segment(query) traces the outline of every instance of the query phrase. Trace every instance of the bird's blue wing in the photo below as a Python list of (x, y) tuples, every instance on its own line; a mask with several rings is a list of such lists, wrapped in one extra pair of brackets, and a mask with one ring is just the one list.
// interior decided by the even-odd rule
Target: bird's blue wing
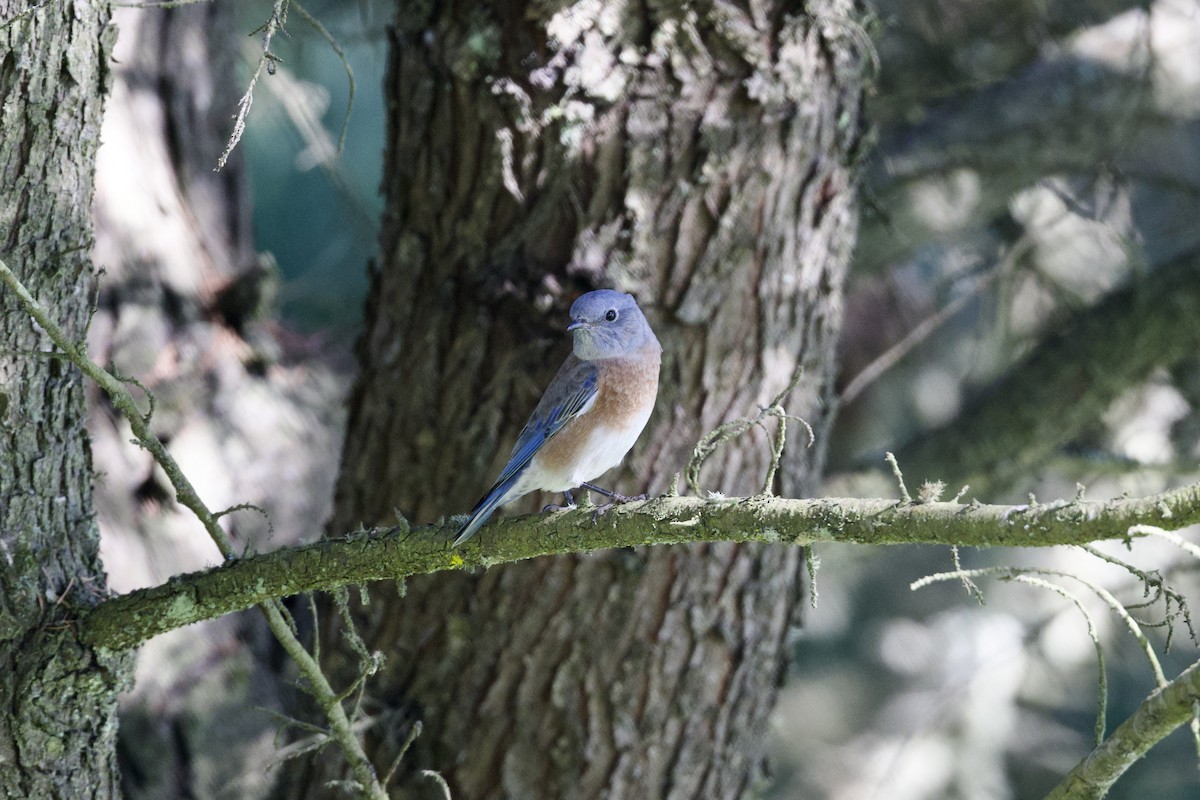
[(470, 538), (487, 520), (500, 504), (506, 501), (506, 496), (542, 445), (560, 430), (571, 420), (590, 407), (598, 392), (598, 370), (594, 364), (579, 359), (572, 354), (568, 357), (550, 384), (519, 436), (507, 463), (493, 486), (473, 509), (470, 519), (460, 530), (454, 542), (456, 546)]
[(498, 486), (521, 472), (544, 443), (559, 431), (568, 422), (590, 406), (598, 391), (598, 371), (595, 365), (570, 355), (553, 379), (519, 436), (508, 461), (496, 482)]

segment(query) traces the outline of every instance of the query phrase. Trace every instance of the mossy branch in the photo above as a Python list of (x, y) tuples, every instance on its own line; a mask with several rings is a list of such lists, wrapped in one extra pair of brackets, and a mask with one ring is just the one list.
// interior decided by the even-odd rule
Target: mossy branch
[(385, 579), (401, 579), (413, 575), (491, 566), (547, 555), (578, 553), (621, 547), (721, 541), (780, 543), (800, 546), (833, 541), (880, 545), (914, 543), (988, 547), (1065, 545), (1130, 536), (1135, 524), (1177, 528), (1200, 521), (1200, 484), (1153, 496), (1100, 502), (1070, 502), (1023, 506), (960, 504), (951, 502), (905, 503), (887, 499), (831, 499), (801, 500), (766, 497), (703, 499), (688, 497), (663, 497), (617, 506), (594, 522), (592, 510), (583, 509), (505, 519), (489, 525), (476, 540), (457, 550), (448, 545), (458, 525), (452, 520), (412, 531), (407, 527), (377, 528), (246, 558), (102, 602), (81, 621), (85, 639), (97, 645), (124, 649), (173, 628), (235, 611), (269, 599)]
[[(668, 496), (619, 506), (597, 519), (589, 508), (499, 521), (461, 550), (447, 544), (458, 526), (450, 521), (413, 531), (402, 519), (398, 527), (359, 530), (347, 536), (237, 560), (213, 513), (201, 501), (149, 426), (123, 381), (92, 362), (36, 302), (1, 260), (0, 277), (67, 359), (98, 383), (128, 420), (140, 444), (151, 451), (174, 483), (178, 500), (197, 514), (228, 560), (213, 569), (176, 577), (163, 585), (108, 599), (84, 612), (78, 624), (82, 639), (97, 647), (128, 649), (162, 632), (259, 604), (279, 641), (307, 677), (356, 778), (356, 787), (380, 798), (385, 795), (341, 704), (313, 657), (295, 637), (281, 598), (304, 592), (434, 572), (492, 566), (545, 555), (580, 553), (617, 547), (723, 541), (774, 543), (801, 546), (830, 541), (876, 544), (922, 543), (955, 546), (1048, 546), (1145, 535), (1200, 522), (1200, 483), (1141, 499), (1085, 502), (1080, 495), (1072, 501), (1015, 506), (877, 499), (790, 500), (769, 496), (709, 499)], [(1199, 663), (1154, 693), (1048, 795), (1051, 800), (1102, 797), (1117, 778), (1154, 744), (1191, 717), (1200, 696)]]
[(1159, 741), (1192, 718), (1196, 704), (1200, 702), (1200, 662), (1196, 662), (1164, 687), (1154, 692), (1100, 745), (1083, 760), (1046, 796), (1045, 800), (1100, 800), (1119, 777)]

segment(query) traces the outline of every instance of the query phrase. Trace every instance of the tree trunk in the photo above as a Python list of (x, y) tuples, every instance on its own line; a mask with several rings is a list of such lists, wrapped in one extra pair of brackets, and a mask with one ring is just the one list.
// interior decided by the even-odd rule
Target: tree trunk
[[(390, 520), (396, 506), (418, 521), (467, 510), (495, 476), (540, 392), (567, 352), (566, 308), (581, 291), (606, 285), (636, 293), (665, 348), (657, 410), (622, 472), (606, 479), (625, 492), (665, 490), (700, 436), (731, 417), (757, 413), (802, 364), (805, 378), (787, 405), (819, 431), (816, 448), (795, 433), (776, 487), (789, 495), (812, 491), (821, 466), (844, 278), (856, 227), (853, 157), (859, 144), (863, 54), (855, 4), (833, 0), (790, 13), (779, 3), (687, 5), (580, 4), (557, 11), (521, 3), (399, 5), (388, 87), (391, 111), (385, 181), (388, 209), (360, 355), (364, 369), (354, 393), (332, 530)], [(758, 777), (767, 720), (786, 661), (788, 633), (796, 621), (800, 558), (795, 548), (712, 545), (539, 560), (473, 575), (411, 580), (405, 597), (378, 595), (363, 613), (368, 645), (389, 655), (375, 698), (400, 712), (376, 739), (377, 763), (389, 763), (407, 724), (419, 719), (426, 730), (404, 765), (439, 770), (460, 798), (737, 797)], [(723, 446), (704, 475), (706, 490), (759, 492), (771, 454), (761, 435), (753, 433)], [(294, 776), (317, 797), (327, 772)], [(421, 778), (400, 779), (415, 797)]]
[[(45, 349), (45, 341), (29, 317), (19, 311), (10, 291), (0, 293), (0, 465), (0, 796), (50, 798), (116, 797), (119, 793), (115, 766), (116, 698), (131, 674), (127, 657), (85, 647), (76, 640), (73, 611), (105, 595), (105, 577), (99, 562), (81, 374), (61, 361), (30, 352)], [(106, 5), (86, 2), (0, 2), (0, 256), (69, 332), (82, 339), (89, 311), (92, 181), (112, 35)]]

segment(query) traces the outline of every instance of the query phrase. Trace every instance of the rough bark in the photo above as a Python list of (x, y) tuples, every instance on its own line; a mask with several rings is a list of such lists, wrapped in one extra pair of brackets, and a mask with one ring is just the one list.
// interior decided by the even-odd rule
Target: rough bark
[[(29, 317), (19, 312), (10, 292), (0, 293), (0, 545), (0, 787), (3, 797), (114, 797), (118, 795), (115, 753), (117, 691), (127, 683), (131, 666), (125, 657), (80, 643), (71, 617), (106, 594), (105, 577), (98, 558), (98, 536), (92, 498), (92, 470), (84, 426), (84, 391), (79, 371), (56, 359), (35, 353), (45, 342)], [(87, 2), (0, 2), (0, 244), (5, 259), (75, 336), (82, 338), (89, 314), (92, 178), (113, 29), (108, 23), (106, 5)]]
[[(553, 8), (516, 3), (399, 5), (388, 87), (391, 104), (382, 259), (374, 279), (332, 530), (388, 520), (396, 506), (418, 521), (468, 509), (501, 464), (538, 393), (566, 353), (565, 310), (577, 293), (600, 284), (636, 292), (665, 348), (657, 412), (616, 483), (625, 491), (664, 489), (700, 435), (732, 416), (752, 413), (785, 386), (798, 363), (806, 376), (788, 407), (824, 431), (844, 275), (856, 224), (852, 160), (859, 142), (863, 55), (854, 32), (858, 11), (850, 2), (811, 3), (800, 13), (769, 2), (741, 8), (719, 1), (694, 6), (583, 3)], [(469, 576), (412, 580), (403, 599), (378, 596), (365, 612), (368, 642), (389, 655), (374, 698), (400, 711), (397, 732), (419, 718), (426, 728), (405, 766), (438, 768), (459, 797), (736, 797), (756, 779), (768, 713), (783, 669), (799, 581), (798, 549), (731, 544), (544, 559)], [(762, 440), (749, 436), (725, 447), (704, 474), (708, 487), (741, 494), (758, 491), (770, 455)], [(778, 483), (786, 494), (802, 494), (813, 487), (824, 453), (819, 446), (790, 450)], [(378, 763), (390, 762), (397, 743), (379, 727)], [(293, 776), (319, 795), (317, 772)]]

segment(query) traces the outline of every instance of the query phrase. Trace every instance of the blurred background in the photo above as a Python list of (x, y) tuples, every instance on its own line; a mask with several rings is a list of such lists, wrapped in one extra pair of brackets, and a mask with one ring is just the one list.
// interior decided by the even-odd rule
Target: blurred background
[[(866, 29), (879, 55), (876, 88), (869, 102), (874, 145), (862, 166), (862, 225), (845, 310), (838, 414), (823, 493), (830, 496), (899, 496), (883, 453), (894, 451), (914, 493), (924, 479), (956, 476), (943, 494), (993, 503), (1068, 500), (1084, 485), (1088, 499), (1144, 495), (1200, 479), (1200, 352), (1189, 346), (1200, 320), (1168, 314), (1167, 302), (1200, 296), (1200, 286), (1186, 279), (1200, 237), (1200, 8), (1195, 2), (878, 0)], [(189, 130), (186, 109), (156, 109), (139, 75), (176, 76), (180, 96), (224, 98), (215, 105), (231, 115), (259, 56), (263, 9), (240, 3), (233, 15), (213, 16), (205, 40), (148, 10), (125, 9), (97, 192), (97, 261), (109, 271), (89, 345), (154, 387), (174, 453), (207, 498), (264, 505), (274, 527), (250, 512), (232, 518), (233, 533), (251, 550), (318, 537), (328, 510), (343, 411), (383, 205), (378, 192), (385, 134), (382, 90), (391, 3), (308, 4), (323, 30), (294, 15), (274, 48), (283, 61), (259, 83), (244, 139), (229, 170), (212, 174), (212, 162), (191, 164), (187, 187), (156, 179), (151, 158), (179, 159), (168, 147), (157, 153), (148, 129)], [(1097, 709), (1097, 660), (1087, 621), (1072, 599), (1043, 587), (983, 577), (977, 597), (955, 580), (911, 591), (910, 583), (955, 566), (942, 548), (821, 546), (812, 608), (796, 638), (794, 663), (775, 716), (766, 797), (913, 800), (1040, 797), (1090, 749)], [(196, 797), (262, 797), (274, 751), (274, 721), (211, 713), (212, 704), (280, 706), (255, 680), (265, 649), (235, 618), (158, 638), (144, 649), (122, 722), (130, 797), (165, 797), (185, 771)], [(120, 421), (97, 404), (93, 419), (105, 559), (117, 590), (153, 583), (212, 558), (187, 519), (163, 507), (163, 485), (142, 453), (128, 451)], [(961, 552), (965, 568), (1023, 567), (1069, 573), (1108, 590), (1127, 605), (1156, 601), (1133, 612), (1158, 648), (1170, 678), (1198, 656), (1186, 624), (1132, 572), (1078, 549)], [(1151, 668), (1130, 632), (1083, 581), (1043, 575), (1083, 603), (1105, 648), (1109, 729), (1125, 718), (1155, 685)], [(1184, 729), (1159, 744), (1114, 787), (1111, 798), (1175, 800), (1200, 796), (1195, 747)], [(1104, 546), (1186, 598), (1200, 597), (1195, 559), (1164, 541)], [(218, 37), (241, 41), (241, 58), (222, 65), (211, 85), (185, 67)], [(170, 237), (198, 238), (215, 258), (150, 279), (144, 266), (165, 253), (191, 252)], [(981, 473), (980, 431), (1004, 422), (1011, 467)], [(247, 202), (208, 222), (197, 197), (246, 190)], [(144, 235), (159, 213), (176, 206), (191, 208), (192, 229)], [(185, 740), (186, 765), (143, 747)], [(138, 212), (127, 211), (131, 191), (153, 198)], [(155, 61), (164, 40), (183, 63)]]

